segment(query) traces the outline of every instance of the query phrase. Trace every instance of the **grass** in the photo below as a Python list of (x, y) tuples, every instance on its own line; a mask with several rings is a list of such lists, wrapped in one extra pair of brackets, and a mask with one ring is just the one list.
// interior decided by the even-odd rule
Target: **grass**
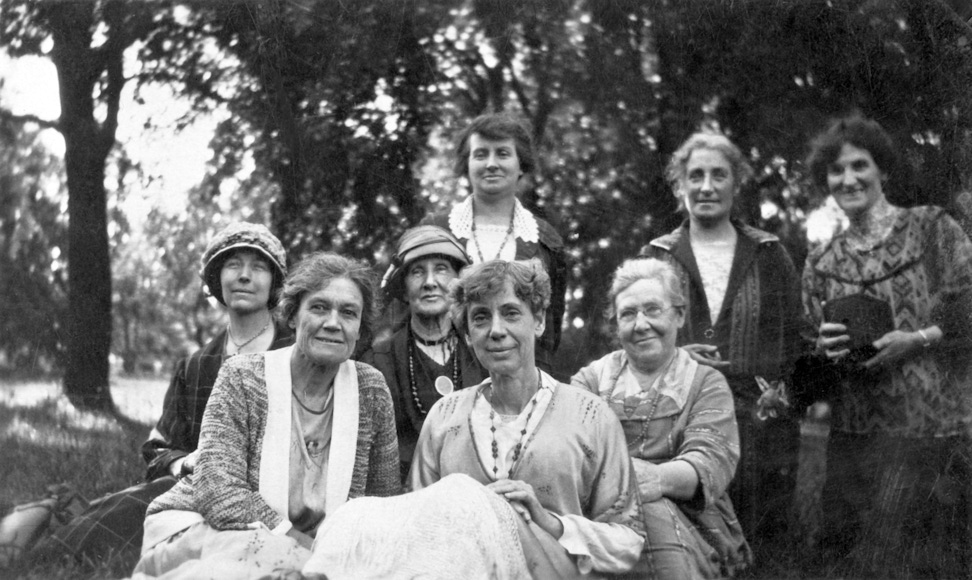
[[(48, 485), (67, 482), (88, 500), (123, 489), (141, 480), (145, 470), (139, 448), (161, 411), (162, 400), (167, 383), (161, 380), (119, 378), (113, 381), (112, 394), (123, 420), (79, 411), (68, 403), (55, 382), (0, 382), (0, 467), (0, 491), (0, 518), (14, 507), (43, 497)], [(759, 551), (773, 555), (764, 559), (759, 568), (743, 575), (747, 578), (770, 579), (807, 578), (804, 563), (807, 538), (811, 538), (819, 516), (819, 489), (823, 476), (823, 452), (826, 440), (823, 431), (804, 429), (797, 504), (804, 527), (802, 539), (795, 542), (791, 539)], [(19, 567), (0, 571), (0, 577), (36, 580), (127, 578), (137, 559), (137, 554), (116, 554), (104, 562), (25, 562)]]
[[(12, 507), (44, 497), (47, 486), (63, 482), (67, 483), (89, 500), (123, 489), (141, 480), (145, 472), (139, 449), (161, 409), (162, 400), (167, 383), (161, 380), (119, 378), (113, 381), (112, 393), (123, 419), (77, 411), (60, 393), (57, 383), (48, 381), (0, 383), (0, 467), (0, 498), (0, 514), (6, 515)], [(128, 577), (138, 554), (118, 554), (104, 562), (25, 562), (18, 567), (0, 571), (2, 578), (45, 579), (83, 579)]]

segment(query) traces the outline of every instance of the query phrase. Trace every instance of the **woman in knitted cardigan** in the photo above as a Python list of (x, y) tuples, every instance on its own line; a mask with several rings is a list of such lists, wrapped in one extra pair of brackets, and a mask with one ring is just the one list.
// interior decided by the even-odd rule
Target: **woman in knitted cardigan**
[(321, 521), (349, 499), (363, 495), (392, 496), (400, 491), (394, 415), (390, 394), (381, 373), (369, 366), (349, 360), (361, 336), (369, 333), (376, 316), (375, 283), (367, 265), (332, 254), (318, 253), (306, 258), (286, 280), (281, 300), (282, 315), (297, 336), (293, 347), (256, 355), (239, 355), (223, 364), (204, 416), (196, 470), (149, 506), (142, 557), (132, 577), (201, 578), (259, 578), (278, 570), (298, 570), (310, 555), (309, 549)]

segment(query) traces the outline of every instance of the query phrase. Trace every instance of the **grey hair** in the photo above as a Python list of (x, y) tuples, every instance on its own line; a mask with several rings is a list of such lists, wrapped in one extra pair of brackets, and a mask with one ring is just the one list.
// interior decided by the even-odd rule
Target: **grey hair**
[(450, 296), (453, 304), (451, 310), (453, 323), (460, 334), (468, 334), (467, 317), (469, 306), (472, 302), (481, 302), (501, 293), (507, 281), (511, 283), (515, 296), (528, 305), (535, 318), (542, 319), (550, 303), (551, 293), (550, 277), (545, 270), (541, 261), (535, 258), (527, 261), (516, 261), (492, 260), (464, 268), (459, 278), (450, 284)]
[(666, 176), (672, 187), (675, 196), (679, 197), (687, 176), (687, 165), (692, 153), (697, 150), (712, 150), (723, 154), (730, 165), (737, 188), (741, 187), (753, 177), (754, 173), (752, 168), (738, 146), (733, 143), (730, 139), (721, 133), (703, 132), (698, 132), (691, 135), (672, 155), (666, 169)]
[(686, 303), (679, 278), (674, 269), (669, 263), (655, 258), (636, 258), (625, 261), (614, 273), (608, 295), (609, 301), (607, 309), (607, 316), (611, 321), (616, 321), (616, 300), (619, 294), (637, 282), (643, 280), (656, 280), (660, 282), (667, 298), (676, 308), (683, 308)]

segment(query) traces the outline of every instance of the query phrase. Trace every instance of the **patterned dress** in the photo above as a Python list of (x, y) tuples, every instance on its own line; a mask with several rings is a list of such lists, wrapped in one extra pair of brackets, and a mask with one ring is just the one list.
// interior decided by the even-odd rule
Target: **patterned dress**
[(944, 337), (937, 345), (912, 353), (892, 367), (870, 373), (845, 374), (832, 400), (831, 437), (828, 452), (828, 475), (824, 493), (827, 538), (848, 574), (877, 574), (885, 577), (914, 574), (942, 577), (969, 577), (968, 514), (972, 467), (969, 431), (972, 420), (972, 387), (969, 356), (972, 332), (972, 244), (954, 221), (939, 208), (921, 207), (900, 210), (888, 238), (868, 252), (852, 248), (843, 234), (810, 252), (803, 276), (805, 310), (817, 328), (823, 319), (823, 305), (828, 301), (859, 294), (890, 304), (895, 329), (912, 332), (934, 325), (941, 327)]
[(625, 433), (629, 455), (635, 460), (659, 464), (675, 460), (687, 461), (699, 475), (699, 493), (690, 501), (642, 498), (642, 513), (647, 539), (638, 572), (651, 578), (713, 578), (730, 576), (752, 563), (752, 555), (726, 491), (735, 471), (739, 456), (739, 442), (732, 397), (723, 374), (691, 359), (686, 351), (678, 349), (677, 354), (664, 373), (654, 385), (642, 386), (630, 369), (626, 353), (622, 350), (613, 352), (583, 368), (572, 379), (572, 384), (598, 394), (619, 417)]
[(793, 363), (805, 348), (801, 336), (807, 329), (800, 302), (799, 278), (791, 259), (776, 236), (734, 221), (737, 239), (725, 292), (719, 313), (709, 312), (712, 288), (705, 286), (690, 240), (690, 225), (687, 220), (680, 228), (654, 240), (640, 252), (642, 256), (660, 259), (672, 265), (679, 277), (686, 300), (685, 325), (679, 330), (678, 345), (705, 344), (717, 347), (722, 359), (731, 363), (723, 372), (732, 392), (739, 432), (741, 455), (735, 477), (729, 491), (741, 523), (759, 558), (762, 546), (785, 536), (794, 489), (799, 443), (799, 429), (795, 416), (784, 415), (766, 420), (757, 417), (760, 389), (755, 379), (758, 375), (768, 381), (789, 381)]

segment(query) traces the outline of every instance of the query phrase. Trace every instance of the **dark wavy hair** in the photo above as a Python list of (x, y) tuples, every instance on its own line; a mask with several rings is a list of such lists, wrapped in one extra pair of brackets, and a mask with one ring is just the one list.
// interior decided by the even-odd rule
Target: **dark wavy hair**
[(532, 135), (524, 121), (520, 118), (509, 113), (486, 113), (476, 118), (459, 133), (456, 139), (454, 150), (454, 174), (458, 177), (464, 177), (468, 175), (469, 142), (473, 134), (478, 134), (485, 139), (496, 140), (513, 139), (520, 167), (524, 174), (532, 173), (536, 166), (536, 160)]
[(280, 314), (282, 319), (289, 324), (296, 315), (302, 301), (308, 294), (324, 288), (336, 279), (343, 278), (350, 280), (361, 292), (363, 303), (360, 337), (358, 343), (358, 350), (370, 342), (380, 310), (380, 299), (377, 292), (378, 284), (374, 273), (369, 265), (361, 261), (350, 259), (330, 252), (316, 252), (304, 258), (291, 272), (285, 280), (280, 299)]
[(880, 170), (889, 178), (898, 170), (898, 151), (894, 141), (878, 122), (857, 114), (833, 120), (824, 132), (815, 137), (811, 143), (811, 151), (806, 161), (813, 185), (825, 194), (828, 190), (827, 183), (828, 166), (838, 159), (843, 145), (850, 144), (868, 152)]
[(459, 278), (450, 284), (451, 312), (454, 325), (460, 334), (468, 334), (468, 322), (467, 318), (469, 305), (474, 302), (483, 302), (500, 293), (508, 281), (511, 283), (515, 296), (528, 305), (535, 318), (542, 319), (550, 303), (551, 293), (550, 278), (540, 261), (536, 258), (526, 261), (515, 261), (493, 260), (470, 266), (464, 269)]

